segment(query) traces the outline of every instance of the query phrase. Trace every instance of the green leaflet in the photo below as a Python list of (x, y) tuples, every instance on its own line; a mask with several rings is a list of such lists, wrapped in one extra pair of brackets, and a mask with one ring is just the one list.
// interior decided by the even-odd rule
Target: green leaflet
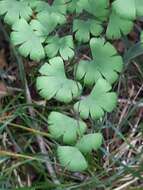
[(11, 0), (1, 0), (0, 3), (0, 15), (4, 15), (4, 21), (9, 24), (11, 25), (15, 23), (19, 18), (22, 18), (26, 20), (29, 20), (31, 15), (32, 15), (32, 9), (27, 5), (29, 4), (23, 1)]
[(35, 7), (42, 1), (40, 0), (22, 0), (23, 2), (27, 2), (29, 6), (33, 9), (33, 8), (37, 8)]
[(116, 0), (112, 3), (112, 7), (115, 12), (121, 17), (127, 19), (132, 19), (132, 20), (136, 19), (137, 16), (143, 16), (143, 1), (141, 0), (125, 0), (127, 1), (121, 0)]
[(76, 142), (77, 138), (78, 137), (82, 136), (85, 132), (87, 127), (85, 123), (83, 121), (77, 120), (74, 119), (70, 117), (65, 115), (58, 112), (51, 112), (48, 118), (48, 129), (53, 137), (53, 138), (58, 139), (62, 138), (64, 143), (68, 144), (72, 144)]
[(116, 0), (112, 3), (112, 7), (115, 12), (122, 17), (128, 19), (135, 19), (136, 15), (135, 0), (125, 0), (127, 1), (123, 0)]
[(81, 13), (84, 10), (89, 13), (93, 15), (100, 20), (106, 20), (109, 12), (109, 0), (102, 0), (98, 1), (92, 0), (71, 0), (71, 1), (69, 0), (68, 10), (71, 12), (74, 12), (76, 10), (77, 13)]
[(30, 24), (28, 24), (26, 20), (22, 19), (21, 19), (15, 23), (12, 28), (13, 30), (13, 32), (11, 34), (11, 39), (12, 43), (16, 46), (18, 46), (18, 49), (21, 55), (23, 55), (24, 57), (31, 56), (29, 57), (33, 60), (39, 61), (45, 57), (45, 54), (44, 49), (42, 45), (43, 40), (39, 37), (37, 36), (35, 31), (32, 28)]
[(37, 12), (47, 14), (46, 19), (50, 19), (49, 15), (50, 17), (50, 15), (54, 16), (55, 22), (58, 24), (62, 24), (66, 22), (66, 16), (65, 18), (66, 12), (66, 4), (65, 0), (54, 0), (53, 4), (50, 6), (48, 3), (44, 2), (39, 2), (39, 4), (37, 4), (36, 8)]
[(45, 48), (45, 49), (47, 56), (51, 58), (55, 56), (59, 53), (64, 60), (68, 60), (68, 59), (73, 57), (74, 56), (74, 52), (73, 48), (74, 50), (73, 37), (70, 35), (66, 35), (68, 36), (61, 37), (61, 38), (57, 36), (53, 36), (48, 38), (46, 42), (47, 44)]
[(77, 11), (75, 12), (80, 13), (84, 10), (88, 12), (88, 13), (93, 15), (100, 20), (106, 20), (109, 12), (109, 0), (102, 0), (98, 1), (92, 0), (68, 0), (66, 1), (70, 3), (66, 4), (68, 5), (68, 8), (67, 8), (69, 12), (72, 12)]
[(141, 0), (135, 0), (136, 10), (136, 12), (137, 16), (143, 16), (143, 1)]
[(89, 134), (85, 135), (77, 142), (76, 146), (81, 152), (85, 154), (89, 153), (93, 150), (95, 150), (99, 149), (102, 144), (103, 137), (101, 133), (92, 133), (94, 134)]
[(79, 96), (82, 90), (81, 84), (77, 82), (69, 79), (66, 77), (65, 73), (63, 60), (59, 57), (55, 57), (55, 58), (49, 60), (49, 63), (45, 63), (41, 68), (39, 71), (42, 76), (39, 76), (37, 79), (36, 85), (40, 95), (44, 98), (48, 100), (52, 98), (54, 98), (59, 101), (67, 103), (71, 101), (75, 98)]
[(112, 84), (113, 83), (117, 80), (118, 76), (118, 73), (121, 72), (123, 66), (123, 62), (121, 56), (117, 55), (117, 51), (116, 50), (109, 42), (105, 42), (105, 40), (104, 39), (96, 38), (92, 38), (90, 42), (90, 46), (93, 59), (94, 60), (88, 61), (80, 61), (76, 69), (75, 70), (76, 79), (79, 80), (84, 80), (84, 84), (87, 85), (93, 85), (98, 79), (102, 77), (106, 79), (108, 82)]
[(133, 22), (130, 20), (123, 18), (121, 18), (118, 14), (114, 13), (114, 12), (113, 10), (110, 16), (108, 25), (106, 33), (107, 38), (110, 39), (119, 39), (122, 35), (126, 35), (132, 30), (133, 26)]
[(51, 16), (49, 13), (42, 11), (44, 12), (39, 13), (37, 16), (37, 18), (32, 20), (30, 24), (31, 24), (31, 26), (38, 36), (43, 37), (44, 40), (46, 40), (47, 36), (56, 28), (57, 24), (56, 19), (55, 21), (55, 17), (52, 13)]
[(53, 5), (50, 5), (44, 1), (40, 1), (38, 5), (37, 6), (37, 10), (38, 12), (45, 11), (46, 11), (50, 13), (56, 12), (54, 13), (58, 12), (62, 14), (66, 14), (66, 1), (64, 0), (54, 0), (52, 4)]
[(74, 105), (74, 110), (80, 114), (81, 118), (86, 119), (90, 117), (94, 120), (98, 119), (104, 116), (104, 112), (111, 112), (116, 106), (117, 100), (117, 96), (115, 92), (110, 92), (112, 88), (109, 83), (105, 80), (101, 78), (99, 78), (96, 83), (93, 89), (89, 95), (83, 98)]
[(103, 27), (101, 26), (101, 22), (91, 19), (86, 20), (88, 21), (80, 20), (76, 20), (75, 18), (73, 25), (73, 32), (77, 32), (75, 34), (75, 38), (80, 42), (88, 42), (90, 39), (90, 34), (92, 34), (94, 36), (99, 36), (103, 30)]
[(67, 11), (70, 11), (68, 12), (73, 13), (75, 11), (77, 13), (81, 13), (83, 11), (83, 7), (79, 4), (79, 0), (67, 0)]
[(85, 171), (83, 170), (87, 169), (88, 165), (84, 157), (80, 151), (75, 147), (69, 146), (59, 146), (57, 150), (57, 154), (61, 165), (67, 169), (71, 171)]
[[(92, 14), (97, 18), (100, 20), (107, 20), (107, 19), (109, 12), (109, 0), (103, 0), (97, 1), (93, 0), (78, 0), (81, 1), (81, 4), (85, 5), (84, 6), (84, 9), (91, 14)], [(82, 1), (86, 2), (84, 4)], [(88, 1), (88, 5), (87, 3)]]

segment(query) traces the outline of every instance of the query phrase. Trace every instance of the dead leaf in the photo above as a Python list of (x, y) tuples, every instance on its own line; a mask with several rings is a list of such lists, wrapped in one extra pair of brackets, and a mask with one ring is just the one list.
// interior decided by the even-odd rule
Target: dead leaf
[(8, 91), (6, 85), (2, 82), (0, 82), (0, 99), (8, 95)]
[(0, 69), (5, 69), (3, 68), (7, 66), (6, 58), (5, 57), (5, 53), (3, 49), (0, 51)]

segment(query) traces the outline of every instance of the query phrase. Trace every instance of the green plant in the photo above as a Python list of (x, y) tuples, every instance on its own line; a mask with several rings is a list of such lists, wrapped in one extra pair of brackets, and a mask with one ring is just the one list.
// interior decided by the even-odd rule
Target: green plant
[(80, 42), (88, 42), (90, 39), (90, 34), (92, 34), (94, 36), (98, 36), (102, 33), (103, 29), (103, 28), (100, 21), (97, 21), (93, 19), (89, 19), (85, 21), (86, 20), (75, 19), (73, 23), (73, 32), (77, 32), (75, 34), (76, 41), (77, 40)]
[[(113, 5), (113, 10), (122, 17), (125, 18), (130, 19), (134, 19), (138, 16), (142, 16), (143, 12), (143, 2), (140, 0), (127, 0), (126, 2), (123, 0), (117, 0), (113, 2), (112, 7)], [(130, 8), (127, 7), (130, 6)]]
[(80, 113), (80, 115), (83, 119), (87, 119), (91, 116), (92, 119), (99, 119), (104, 116), (104, 112), (112, 112), (116, 105), (117, 99), (116, 93), (112, 92), (110, 92), (111, 88), (110, 84), (105, 80), (101, 78), (99, 78), (96, 84), (90, 94), (91, 95), (89, 95), (85, 97), (81, 100), (77, 102), (74, 106), (75, 111)]
[[(111, 2), (108, 0), (102, 0), (98, 1), (92, 0), (54, 0), (51, 5), (43, 0), (0, 0), (0, 13), (3, 17), (5, 22), (11, 26), (11, 42), (17, 47), (20, 54), (35, 61), (41, 61), (45, 62), (41, 67), (36, 82), (37, 91), (44, 99), (49, 100), (53, 98), (59, 102), (68, 103), (74, 101), (74, 111), (83, 119), (101, 120), (106, 112), (112, 112), (117, 103), (117, 96), (115, 92), (112, 92), (112, 86), (115, 82), (122, 71), (123, 65), (123, 60), (110, 40), (118, 39), (123, 36), (128, 34), (132, 29), (134, 24), (134, 20), (143, 15), (143, 2), (140, 0), (115, 0)], [(101, 133), (96, 133), (92, 129), (92, 135), (85, 123), (79, 119), (74, 119), (62, 113), (56, 112), (51, 112), (48, 117), (49, 131), (54, 139), (56, 139), (60, 144), (57, 149), (57, 152), (61, 165), (72, 171), (84, 171), (88, 166), (86, 159), (87, 154), (90, 155), (93, 150), (96, 151), (102, 144), (103, 138)], [(78, 54), (82, 48), (87, 55), (79, 60)], [(85, 89), (88, 95), (81, 96)], [(67, 71), (65, 71), (65, 65), (69, 66)], [(69, 79), (69, 72), (73, 76)], [(91, 52), (86, 51), (91, 50)]]
[(0, 3), (0, 15), (4, 15), (4, 21), (9, 24), (11, 25), (15, 23), (19, 18), (22, 18), (26, 20), (29, 20), (31, 15), (32, 15), (32, 11), (31, 7), (29, 7), (27, 2), (14, 0), (2, 0)]
[(92, 151), (93, 150), (97, 150), (102, 145), (102, 141), (103, 137), (102, 137), (101, 133), (92, 133), (94, 134), (89, 134), (85, 135), (77, 142), (76, 146), (82, 153), (86, 154)]
[(87, 162), (82, 154), (78, 149), (78, 148), (70, 146), (59, 146), (57, 150), (57, 152), (61, 165), (71, 171), (82, 171), (86, 169), (87, 169), (88, 165)]
[(77, 81), (78, 80), (84, 79), (84, 84), (88, 86), (88, 85), (92, 85), (96, 83), (99, 78), (105, 78), (108, 82), (112, 84), (113, 83), (117, 80), (118, 76), (118, 73), (121, 72), (123, 64), (121, 56), (117, 55), (117, 51), (116, 50), (109, 42), (105, 42), (105, 40), (100, 38), (96, 39), (97, 38), (92, 38), (90, 41), (90, 46), (93, 59), (94, 60), (88, 61), (80, 61), (77, 67), (75, 73)]
[[(65, 115), (58, 112), (51, 112), (48, 118), (48, 128), (50, 132), (53, 137), (53, 138), (61, 140), (60, 139), (65, 143), (68, 144), (72, 144), (76, 142), (77, 138), (80, 137), (86, 132), (87, 128), (86, 124), (82, 121), (78, 121), (70, 117)], [(61, 138), (62, 136), (62, 140)]]
[(74, 55), (74, 50), (73, 52), (74, 47), (73, 42), (73, 37), (70, 35), (66, 36), (60, 38), (57, 36), (52, 36), (51, 38), (49, 37), (46, 42), (47, 44), (45, 48), (45, 49), (47, 56), (51, 58), (55, 56), (59, 53), (64, 60), (68, 60), (68, 59), (73, 57)]
[[(11, 39), (13, 44), (17, 46), (18, 46), (19, 53), (25, 57), (30, 56), (31, 59), (36, 60), (40, 60), (45, 57), (45, 54), (44, 49), (42, 45), (43, 39), (36, 35), (36, 33), (32, 28), (32, 26), (28, 24), (26, 20), (22, 19), (19, 20), (19, 21), (15, 23), (12, 27), (13, 31), (11, 34)], [(33, 45), (34, 43), (34, 47)]]
[[(43, 97), (48, 100), (54, 97), (55, 99), (65, 103), (70, 102), (73, 98), (78, 97), (81, 93), (82, 88), (81, 84), (67, 78), (65, 74), (64, 65), (62, 58), (58, 57), (55, 57), (49, 60), (49, 64), (47, 63), (46, 63), (41, 67), (39, 71), (42, 76), (37, 77), (37, 81), (36, 85), (38, 90), (42, 97)], [(48, 85), (48, 89), (47, 87)]]

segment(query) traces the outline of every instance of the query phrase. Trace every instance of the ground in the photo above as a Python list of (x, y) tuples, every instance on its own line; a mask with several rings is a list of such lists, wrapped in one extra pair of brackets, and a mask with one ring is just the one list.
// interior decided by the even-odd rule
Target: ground
[[(71, 104), (65, 105), (52, 100), (47, 102), (40, 97), (35, 89), (35, 80), (38, 75), (38, 70), (41, 64), (21, 57), (10, 43), (9, 36), (9, 29), (5, 25), (1, 23), (0, 32), (0, 171), (0, 189), (13, 189), (25, 187), (33, 187), (33, 189), (55, 189), (55, 185), (51, 181), (60, 182), (63, 189), (75, 189), (79, 190), (85, 189), (90, 190), (101, 189), (128, 190), (143, 189), (143, 141), (142, 139), (143, 127), (143, 48), (139, 45), (134, 47), (134, 51), (129, 52), (125, 49), (139, 41), (139, 32), (137, 29), (142, 27), (141, 23), (137, 23), (133, 31), (124, 39), (114, 41), (114, 45), (118, 50), (118, 52), (124, 56), (124, 69), (117, 82), (114, 88), (118, 93), (118, 105), (114, 112), (106, 115), (102, 121), (93, 123), (89, 120), (86, 122), (90, 125), (103, 132), (104, 138), (104, 143), (99, 151), (93, 153), (93, 158), (89, 158), (90, 166), (89, 170), (82, 173), (72, 173), (62, 169), (58, 163), (55, 152), (56, 146), (55, 142), (48, 137), (47, 117), (50, 110), (57, 110), (66, 113), (70, 111), (70, 115), (74, 115)], [(88, 57), (88, 52), (86, 48), (82, 52), (82, 56)], [(70, 77), (70, 69), (67, 69)], [(71, 65), (68, 61), (66, 65)]]

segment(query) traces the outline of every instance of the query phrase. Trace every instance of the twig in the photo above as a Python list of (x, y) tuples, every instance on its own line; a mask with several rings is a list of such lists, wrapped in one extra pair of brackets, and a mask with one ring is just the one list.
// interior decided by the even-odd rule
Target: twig
[[(3, 156), (8, 156), (17, 158), (21, 158), (31, 160), (38, 160), (39, 162), (39, 159), (35, 157), (22, 154), (15, 153), (6, 151), (4, 150), (0, 150), (0, 155)], [(41, 161), (43, 161), (42, 159)]]
[[(26, 100), (28, 104), (32, 104), (32, 101), (26, 78), (25, 71), (22, 58), (20, 57), (15, 48), (11, 43), (11, 48), (16, 59), (19, 67), (20, 74), (21, 80), (25, 88)], [(43, 154), (47, 157), (46, 158), (45, 164), (48, 171), (54, 184), (59, 185), (60, 183), (56, 176), (56, 174), (53, 168), (49, 157), (46, 149), (45, 146), (43, 138), (42, 138), (40, 134), (39, 136), (38, 133), (36, 136), (38, 144), (42, 154)], [(0, 21), (0, 27), (7, 41), (10, 42), (9, 36), (5, 30), (2, 23)], [(35, 115), (33, 107), (29, 107), (29, 109), (28, 109), (31, 116), (33, 119), (35, 116)], [(37, 129), (38, 127), (36, 122), (33, 123), (34, 128), (36, 128)]]
[[(9, 123), (8, 125), (10, 126), (24, 130), (34, 134), (38, 134), (45, 137), (51, 138), (51, 135), (48, 133), (37, 130), (33, 128), (25, 127), (25, 126), (13, 123)], [(0, 119), (0, 123), (5, 123), (5, 121), (1, 121)]]
[(139, 179), (137, 178), (134, 179), (124, 184), (119, 187), (114, 189), (115, 190), (124, 190), (129, 186), (134, 183)]
[(137, 102), (133, 100), (123, 99), (118, 99), (118, 102), (122, 104), (126, 104), (136, 106), (138, 108), (142, 108), (143, 106), (143, 102)]
[[(37, 140), (42, 154), (46, 155), (47, 162), (45, 163), (46, 165), (46, 167), (49, 172), (53, 182), (58, 185), (60, 184), (59, 180), (57, 178), (54, 170), (51, 164), (51, 162), (46, 149), (43, 138), (39, 135), (37, 135)], [(25, 77), (25, 81), (26, 95), (27, 103), (30, 104), (32, 104), (32, 101), (30, 93), (27, 82), (26, 78)], [(36, 117), (33, 107), (30, 106), (29, 108), (29, 112), (32, 118)], [(37, 124), (38, 123), (34, 122), (34, 125), (36, 129), (38, 128)]]

